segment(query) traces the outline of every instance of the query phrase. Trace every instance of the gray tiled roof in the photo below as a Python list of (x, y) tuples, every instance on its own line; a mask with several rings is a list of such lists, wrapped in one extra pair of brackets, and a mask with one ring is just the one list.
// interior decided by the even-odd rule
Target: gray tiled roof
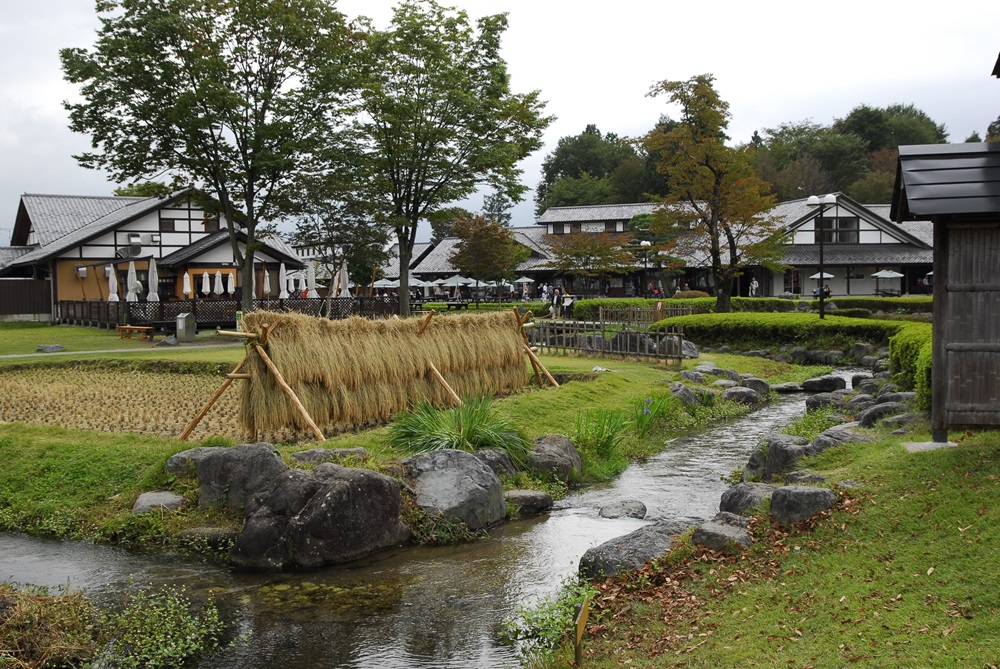
[(20, 246), (15, 247), (0, 247), (0, 270), (22, 256), (32, 251), (34, 247)]
[(586, 206), (552, 207), (547, 209), (537, 221), (541, 226), (551, 223), (612, 221), (629, 221), (634, 215), (651, 214), (662, 206), (656, 203), (634, 203), (629, 204), (592, 205)]
[[(228, 245), (228, 230), (224, 229), (200, 239), (162, 258), (157, 262), (164, 267), (175, 267), (180, 266), (202, 254), (224, 243)], [(291, 246), (278, 236), (267, 236), (257, 238), (262, 245), (262, 250), (266, 251), (271, 255), (275, 255), (291, 269), (301, 268), (305, 266), (295, 253)], [(242, 231), (237, 234), (242, 241), (246, 242), (246, 235)]]
[[(389, 279), (396, 279), (400, 276), (399, 265), (398, 244), (394, 244), (390, 250), (391, 256), (387, 262), (382, 266), (382, 274)], [(421, 262), (424, 256), (434, 245), (428, 242), (414, 243), (410, 263), (411, 271), (415, 271), (413, 267)]]
[[(128, 201), (125, 205), (107, 213), (96, 220), (65, 234), (54, 241), (43, 245), (26, 254), (11, 264), (16, 265), (25, 265), (41, 261), (52, 256), (56, 255), (85, 242), (89, 239), (114, 228), (134, 218), (164, 206), (173, 200), (164, 200), (157, 198), (121, 198)], [(88, 200), (100, 198), (84, 198)], [(33, 227), (36, 222), (32, 219)]]
[[(824, 265), (890, 265), (929, 264), (933, 263), (933, 249), (924, 249), (902, 244), (860, 244), (856, 245), (824, 245)], [(819, 245), (789, 245), (785, 254), (785, 263), (794, 266), (818, 266), (819, 252)]]
[(1000, 144), (993, 142), (900, 146), (899, 151), (891, 217), (896, 220), (954, 215), (995, 214), (1000, 210)]
[(449, 258), (460, 239), (453, 237), (449, 237), (440, 241), (434, 248), (429, 251), (417, 265), (411, 269), (414, 274), (454, 274), (458, 272), (451, 263)]
[(23, 194), (21, 200), (30, 218), (37, 242), (43, 247), (56, 241), (67, 235), (128, 206), (148, 200), (160, 201), (156, 198), (105, 196), (79, 196), (32, 194)]

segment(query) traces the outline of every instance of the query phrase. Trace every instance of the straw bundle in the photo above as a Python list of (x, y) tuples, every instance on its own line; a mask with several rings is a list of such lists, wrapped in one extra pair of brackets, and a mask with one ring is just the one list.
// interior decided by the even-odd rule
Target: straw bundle
[[(422, 336), (416, 336), (424, 319), (419, 318), (373, 321), (360, 318), (333, 321), (292, 313), (257, 312), (247, 315), (243, 321), (247, 331), (259, 333), (266, 324), (272, 329), (264, 349), (318, 426), (340, 429), (388, 420), (394, 414), (407, 410), (412, 403), (424, 400), (436, 405), (451, 404), (447, 391), (429, 373), (431, 362), (460, 396), (503, 394), (522, 387), (527, 383), (522, 334), (510, 313), (455, 315), (433, 319)], [(250, 355), (245, 371), (251, 372), (251, 379), (242, 383), (240, 418), (243, 427), (255, 434), (291, 427), (304, 430), (308, 427), (258, 355)]]

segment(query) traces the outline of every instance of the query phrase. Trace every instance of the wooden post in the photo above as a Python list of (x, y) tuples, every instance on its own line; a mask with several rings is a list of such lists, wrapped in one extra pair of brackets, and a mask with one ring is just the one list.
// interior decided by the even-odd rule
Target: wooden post
[(276, 381), (289, 398), (305, 420), (319, 441), (326, 441), (325, 437), (322, 432), (313, 420), (292, 389), (284, 379), (280, 372), (260, 345), (255, 344), (254, 349), (259, 355), (274, 376)]
[[(514, 318), (522, 335), (523, 343), (530, 348), (528, 337), (524, 331), (525, 326), (525, 322), (532, 312), (527, 311), (523, 320), (521, 317), (516, 307), (515, 307), (513, 312)], [(541, 375), (535, 360), (529, 356), (529, 360), (532, 366), (537, 386), (542, 389), (543, 385)]]
[(463, 404), (462, 400), (454, 390), (447, 382), (437, 369), (435, 365), (432, 362), (428, 361), (428, 367), (432, 374), (446, 390), (458, 406), (462, 406)]
[(238, 374), (248, 360), (247, 355), (227, 377), (215, 393), (192, 420), (181, 434), (178, 439), (185, 442), (198, 424), (222, 394), (232, 383), (235, 378), (249, 377), (249, 375)]
[(528, 345), (524, 344), (525, 350), (532, 361), (537, 364), (551, 384), (555, 387), (559, 387), (559, 383), (555, 379), (538, 359)]
[(417, 336), (422, 336), (422, 335), (429, 324), (435, 312), (432, 308), (425, 318), (418, 331)]

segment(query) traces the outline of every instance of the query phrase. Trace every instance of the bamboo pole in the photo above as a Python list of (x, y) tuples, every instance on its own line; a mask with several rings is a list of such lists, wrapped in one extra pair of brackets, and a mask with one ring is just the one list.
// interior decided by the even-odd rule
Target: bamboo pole
[(276, 381), (289, 398), (305, 420), (319, 441), (327, 441), (322, 432), (313, 420), (292, 389), (284, 379), (280, 372), (260, 345), (255, 344), (254, 349), (259, 355), (274, 376)]
[(462, 400), (454, 390), (447, 382), (437, 369), (435, 365), (430, 361), (427, 362), (428, 366), (432, 374), (446, 390), (458, 406), (462, 406), (463, 404)]
[(226, 389), (232, 384), (234, 378), (241, 378), (244, 376), (238, 374), (248, 360), (248, 355), (247, 355), (227, 377), (215, 393), (196, 415), (181, 434), (178, 439), (185, 442), (192, 432), (214, 404), (221, 396)]
[(230, 373), (226, 375), (226, 378), (235, 380), (242, 379), (251, 379), (252, 375), (248, 373)]
[[(525, 325), (525, 321), (530, 314), (530, 311), (526, 312), (523, 321), (516, 306), (513, 311), (514, 318), (519, 327), (523, 342), (527, 347), (529, 343), (527, 335), (524, 329)], [(532, 366), (537, 386), (541, 389), (543, 386), (542, 378), (536, 360), (529, 356), (529, 360)]]
[(219, 330), (216, 334), (220, 336), (226, 336), (242, 338), (247, 339), (256, 339), (260, 336), (255, 333), (247, 332), (233, 331), (229, 331)]
[(435, 312), (432, 308), (425, 318), (418, 331), (417, 335), (418, 337), (422, 335), (429, 324), (431, 320), (435, 313)]
[(530, 358), (538, 365), (552, 385), (555, 387), (561, 386), (538, 359), (528, 345), (524, 344), (525, 350)]

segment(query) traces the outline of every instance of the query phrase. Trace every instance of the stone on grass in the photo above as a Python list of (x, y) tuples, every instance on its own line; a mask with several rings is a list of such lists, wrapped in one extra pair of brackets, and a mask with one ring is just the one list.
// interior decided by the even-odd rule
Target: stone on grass
[(855, 428), (859, 426), (859, 422), (851, 422), (835, 426), (828, 429), (815, 437), (812, 444), (811, 454), (816, 454), (832, 447), (848, 443), (858, 443), (869, 442), (874, 439), (869, 435), (858, 432)]
[(789, 526), (810, 518), (819, 513), (832, 507), (836, 499), (836, 495), (831, 489), (802, 486), (783, 486), (774, 490), (771, 498), (770, 509), (770, 514), (781, 526)]
[(212, 450), (196, 461), (196, 470), (199, 487), (198, 502), (200, 507), (224, 506), (232, 510), (240, 511), (244, 508), (253, 494), (265, 488), (278, 476), (288, 469), (274, 447), (268, 443), (245, 444)]
[(62, 345), (56, 344), (42, 344), (37, 347), (37, 351), (40, 352), (48, 353), (64, 351), (66, 348)]
[(887, 402), (874, 405), (865, 410), (858, 415), (858, 422), (862, 427), (869, 428), (873, 427), (883, 418), (894, 415), (907, 412), (909, 408), (908, 403), (894, 402)]
[(752, 408), (756, 408), (766, 400), (766, 397), (763, 398), (751, 388), (738, 386), (729, 388), (722, 393), (721, 399), (738, 403), (743, 404)]
[(746, 528), (746, 524), (741, 522), (738, 516), (728, 513), (720, 513), (710, 521), (695, 528), (691, 538), (692, 544), (704, 547), (717, 552), (729, 551), (734, 548), (741, 549), (749, 548), (752, 544), (752, 540)]
[(171, 492), (161, 491), (155, 492), (148, 492), (140, 494), (133, 505), (132, 513), (136, 515), (153, 511), (170, 510), (175, 510), (180, 508), (185, 504), (185, 499), (181, 496)]
[(490, 467), (468, 452), (452, 449), (444, 449), (417, 454), (403, 460), (406, 479), (415, 496), (415, 504), (430, 515), (442, 515), (450, 520), (463, 523), (473, 530), (489, 527), (503, 520), (506, 515), (506, 506), (500, 480)]
[(673, 395), (679, 399), (684, 407), (687, 408), (694, 406), (699, 406), (701, 402), (698, 396), (692, 390), (682, 383), (678, 381), (671, 385), (671, 391)]
[(529, 454), (529, 466), (533, 473), (542, 477), (551, 477), (567, 483), (579, 480), (582, 475), (582, 459), (569, 438), (560, 434), (551, 434), (535, 439), (534, 446)]
[(179, 341), (175, 335), (168, 335), (160, 341), (155, 344), (155, 346), (160, 347), (175, 347), (179, 345)]
[(802, 384), (791, 382), (784, 383), (771, 386), (771, 390), (781, 394), (785, 394), (802, 392), (803, 388)]
[(744, 378), (742, 382), (743, 386), (751, 389), (756, 392), (759, 396), (766, 398), (769, 394), (771, 389), (770, 384), (766, 381), (762, 379), (752, 377), (750, 378)]

